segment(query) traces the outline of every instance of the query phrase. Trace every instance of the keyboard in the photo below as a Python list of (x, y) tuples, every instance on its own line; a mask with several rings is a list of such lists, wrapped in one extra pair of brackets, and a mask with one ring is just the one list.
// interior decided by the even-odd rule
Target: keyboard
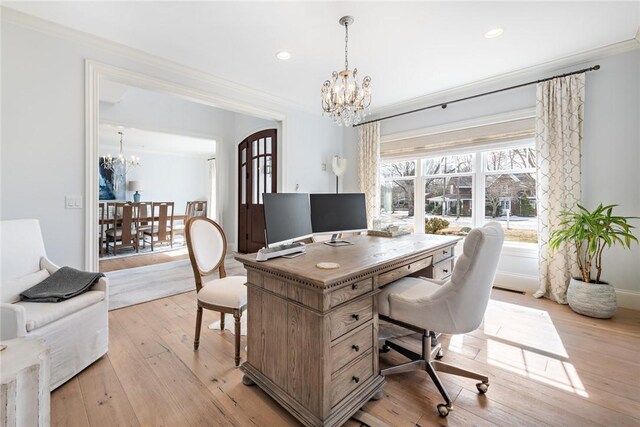
[(258, 251), (256, 258), (257, 261), (266, 261), (270, 259), (300, 252), (306, 252), (306, 244), (299, 242), (289, 244), (276, 246), (267, 248), (263, 248)]

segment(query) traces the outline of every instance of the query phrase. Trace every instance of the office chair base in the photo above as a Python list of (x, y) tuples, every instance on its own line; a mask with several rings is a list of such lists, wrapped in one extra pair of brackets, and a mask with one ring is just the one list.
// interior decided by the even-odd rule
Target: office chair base
[(445, 417), (447, 417), (452, 409), (452, 407), (444, 404), (438, 404), (437, 407), (438, 413), (439, 411), (440, 416)]
[(411, 360), (412, 361), (406, 363), (381, 370), (380, 373), (384, 376), (420, 370), (426, 371), (429, 375), (444, 399), (446, 403), (437, 405), (438, 412), (441, 416), (446, 417), (452, 409), (452, 402), (442, 383), (437, 374), (437, 372), (445, 373), (477, 380), (482, 381), (476, 384), (479, 393), (483, 394), (487, 392), (489, 385), (489, 378), (483, 375), (447, 364), (438, 360), (444, 357), (440, 343), (432, 347), (432, 338), (427, 331), (424, 331), (422, 338), (422, 354), (419, 354), (390, 341), (385, 342), (383, 349), (393, 349)]

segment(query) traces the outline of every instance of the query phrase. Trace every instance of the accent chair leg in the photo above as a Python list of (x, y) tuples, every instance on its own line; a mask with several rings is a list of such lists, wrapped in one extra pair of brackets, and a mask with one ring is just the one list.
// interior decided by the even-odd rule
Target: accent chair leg
[(239, 313), (234, 313), (235, 327), (234, 326), (235, 338), (235, 367), (239, 366), (240, 360), (240, 356), (241, 334), (241, 325), (240, 318), (241, 318)]
[(198, 350), (199, 346), (200, 335), (201, 329), (203, 310), (202, 306), (198, 306), (197, 310), (196, 325), (194, 343), (194, 351)]
[(220, 312), (220, 330), (223, 331), (225, 330), (225, 314), (224, 312)]

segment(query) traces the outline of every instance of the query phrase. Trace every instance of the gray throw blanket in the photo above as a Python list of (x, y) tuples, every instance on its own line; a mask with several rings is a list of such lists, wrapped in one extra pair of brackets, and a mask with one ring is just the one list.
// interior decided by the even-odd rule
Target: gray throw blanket
[(38, 284), (24, 291), (20, 295), (22, 301), (31, 302), (60, 302), (74, 297), (86, 291), (105, 274), (99, 273), (81, 271), (68, 267), (62, 267)]

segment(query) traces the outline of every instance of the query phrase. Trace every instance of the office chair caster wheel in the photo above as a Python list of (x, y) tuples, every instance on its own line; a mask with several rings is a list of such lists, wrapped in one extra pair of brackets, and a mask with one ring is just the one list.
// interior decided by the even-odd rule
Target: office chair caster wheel
[(436, 406), (439, 413), (439, 415), (443, 417), (447, 417), (449, 414), (451, 408), (445, 404), (440, 404)]
[(444, 354), (442, 350), (439, 350), (435, 356), (436, 361), (437, 360), (441, 360), (444, 356)]
[(386, 353), (390, 351), (392, 349), (387, 345), (385, 344), (381, 347), (380, 352), (382, 353)]
[(477, 383), (476, 386), (479, 392), (479, 393), (484, 394), (488, 391), (489, 384), (487, 383)]

